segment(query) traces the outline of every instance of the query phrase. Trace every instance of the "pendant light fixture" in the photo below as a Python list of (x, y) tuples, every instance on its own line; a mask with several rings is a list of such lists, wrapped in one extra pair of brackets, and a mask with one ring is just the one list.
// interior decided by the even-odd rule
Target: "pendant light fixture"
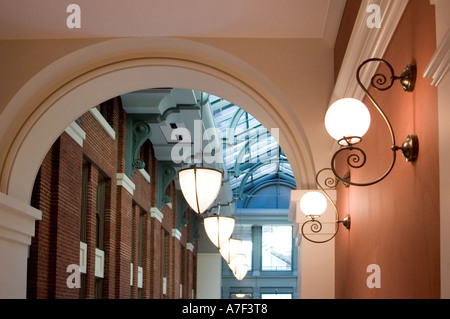
[(239, 254), (230, 262), (229, 266), (230, 268), (235, 277), (240, 281), (244, 278), (248, 271), (248, 267), (245, 263), (245, 255)]
[(235, 219), (231, 217), (223, 216), (220, 215), (220, 205), (219, 203), (217, 215), (215, 215), (204, 218), (204, 224), (205, 230), (209, 238), (214, 245), (220, 250), (224, 246), (231, 236), (233, 232), (235, 224)]
[[(197, 167), (195, 164), (189, 168), (183, 169), (178, 172), (178, 178), (181, 190), (181, 191), (189, 206), (199, 215), (206, 211), (210, 207), (217, 197), (220, 191), (222, 183), (223, 174), (221, 171), (211, 168), (207, 168), (203, 167), (203, 142), (201, 148), (201, 166)], [(201, 92), (200, 104), (201, 110), (202, 128), (203, 126), (203, 92)]]
[(180, 170), (178, 173), (180, 187), (184, 197), (189, 205), (197, 214), (201, 214), (208, 209), (215, 200), (220, 192), (222, 181), (222, 172), (214, 169), (202, 167), (193, 167)]
[(246, 275), (248, 271), (248, 266), (245, 264), (241, 264), (236, 273), (234, 273), (235, 278), (239, 281), (241, 281)]
[(239, 251), (242, 241), (238, 239), (230, 238), (225, 243), (220, 249), (220, 253), (224, 259), (227, 263), (228, 264), (230, 264), (232, 260), (236, 257)]

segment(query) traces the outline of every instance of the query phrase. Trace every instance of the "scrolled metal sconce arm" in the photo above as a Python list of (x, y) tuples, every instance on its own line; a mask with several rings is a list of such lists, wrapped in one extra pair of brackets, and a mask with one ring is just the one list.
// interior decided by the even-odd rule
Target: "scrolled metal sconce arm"
[(311, 242), (316, 243), (325, 243), (331, 241), (337, 234), (339, 230), (339, 225), (342, 224), (346, 229), (350, 229), (351, 223), (351, 219), (349, 213), (345, 216), (344, 220), (340, 220), (338, 210), (336, 204), (327, 192), (326, 189), (333, 189), (337, 186), (338, 180), (329, 177), (325, 179), (324, 183), (327, 188), (323, 187), (319, 180), (319, 176), (324, 172), (332, 169), (326, 168), (319, 171), (316, 175), (316, 183), (325, 196), (328, 202), (331, 203), (335, 211), (335, 230), (330, 237), (324, 240), (314, 240), (305, 233), (305, 229), (308, 225), (312, 234), (319, 235), (323, 228), (322, 224), (317, 217), (313, 216), (308, 217), (311, 218), (304, 222), (301, 227), (301, 233), (304, 238)]
[(354, 145), (362, 141), (362, 137), (345, 137), (339, 141), (341, 147), (333, 156), (331, 162), (331, 169), (336, 178), (347, 185), (360, 186), (369, 186), (378, 183), (388, 176), (392, 170), (396, 161), (396, 152), (400, 150), (408, 162), (415, 162), (418, 156), (419, 144), (417, 135), (412, 134), (408, 136), (401, 146), (397, 146), (394, 132), (391, 124), (388, 118), (366, 87), (362, 83), (360, 77), (361, 69), (367, 64), (373, 62), (380, 62), (386, 65), (391, 73), (388, 82), (388, 77), (384, 74), (378, 73), (373, 76), (370, 83), (374, 88), (380, 91), (385, 91), (389, 89), (393, 86), (395, 80), (399, 80), (405, 92), (411, 92), (414, 90), (417, 74), (417, 70), (416, 66), (412, 64), (407, 66), (400, 76), (395, 76), (394, 69), (386, 60), (378, 58), (373, 58), (365, 60), (358, 68), (356, 76), (357, 82), (385, 121), (391, 136), (391, 143), (392, 158), (391, 165), (383, 175), (372, 182), (362, 183), (351, 182), (347, 176), (341, 176), (337, 173), (335, 165), (337, 156), (342, 152), (349, 151), (352, 153), (347, 157), (347, 164), (352, 168), (358, 169), (364, 166), (367, 158), (365, 152), (360, 148)]

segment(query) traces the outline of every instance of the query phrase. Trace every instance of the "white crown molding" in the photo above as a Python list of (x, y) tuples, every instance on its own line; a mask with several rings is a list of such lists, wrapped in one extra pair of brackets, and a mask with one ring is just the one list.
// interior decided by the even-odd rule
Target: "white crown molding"
[(132, 196), (133, 194), (135, 189), (135, 185), (129, 178), (126, 174), (122, 173), (117, 173), (116, 178), (117, 185), (120, 186), (124, 187)]
[(161, 224), (164, 217), (163, 213), (156, 207), (151, 207), (150, 209), (150, 213), (152, 218), (156, 218)]
[(94, 107), (95, 108), (90, 109), (90, 112), (97, 121), (108, 135), (114, 140), (115, 140), (115, 132), (114, 130), (105, 119), (102, 114), (98, 111), (98, 109)]
[(82, 147), (83, 147), (83, 142), (86, 138), (86, 133), (74, 120), (65, 130), (65, 132), (71, 137)]
[(431, 85), (438, 86), (439, 84), (448, 72), (450, 68), (450, 29), (448, 29), (446, 34), (440, 44), (427, 67), (424, 73), (423, 77), (432, 79)]
[(181, 239), (182, 233), (177, 229), (172, 229), (172, 237), (177, 238), (179, 240)]
[(5, 194), (0, 192), (0, 241), (5, 240), (11, 242), (29, 245), (31, 244), (31, 239), (35, 234), (35, 221), (43, 219), (41, 211), (31, 206), (25, 204)]
[(140, 169), (138, 170), (140, 173), (148, 183), (151, 183), (151, 178), (149, 174), (147, 173), (145, 169)]
[[(337, 100), (344, 97), (351, 97), (362, 100), (364, 96), (364, 92), (359, 86), (356, 80), (356, 72), (358, 67), (364, 60), (375, 57), (379, 58), (383, 57), (406, 7), (409, 0), (363, 0), (357, 17), (355, 23), (335, 86), (330, 102), (330, 105)], [(369, 28), (367, 24), (367, 19), (370, 15), (366, 11), (367, 7), (372, 4), (379, 5), (381, 10), (381, 28)], [(363, 84), (367, 85), (378, 67), (378, 63), (373, 63), (362, 69), (361, 76), (361, 80)]]

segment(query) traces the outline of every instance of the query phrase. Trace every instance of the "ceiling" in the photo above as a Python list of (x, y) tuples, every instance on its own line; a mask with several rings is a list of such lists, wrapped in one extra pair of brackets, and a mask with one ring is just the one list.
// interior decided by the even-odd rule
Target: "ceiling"
[[(345, 0), (228, 0), (224, 1), (212, 0), (99, 0), (79, 0), (75, 1), (53, 0), (32, 1), (28, 0), (0, 0), (0, 39), (52, 39), (75, 38), (142, 37), (175, 36), (200, 37), (262, 38), (328, 38), (333, 41), (340, 23)], [(66, 9), (71, 3), (79, 4), (81, 28), (67, 28), (66, 20), (74, 12)]]

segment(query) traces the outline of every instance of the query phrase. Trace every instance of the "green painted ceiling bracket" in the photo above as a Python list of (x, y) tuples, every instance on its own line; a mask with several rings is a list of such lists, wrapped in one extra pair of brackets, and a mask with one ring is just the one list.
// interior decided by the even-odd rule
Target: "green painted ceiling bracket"
[(142, 145), (150, 138), (151, 134), (151, 129), (147, 121), (136, 119), (129, 117), (127, 120), (127, 133), (126, 156), (126, 174), (131, 180), (135, 173), (135, 169), (140, 169), (145, 168), (145, 163), (142, 159), (138, 157), (139, 151)]
[(189, 206), (180, 190), (178, 190), (177, 193), (177, 216), (176, 223), (177, 229), (181, 231), (181, 229), (183, 225), (187, 225), (189, 219), (185, 218), (185, 213), (187, 209)]
[(171, 202), (171, 197), (166, 194), (168, 188), (170, 184), (176, 177), (176, 171), (174, 167), (174, 163), (170, 162), (158, 161), (158, 172), (157, 195), (157, 207), (161, 210), (164, 204)]

